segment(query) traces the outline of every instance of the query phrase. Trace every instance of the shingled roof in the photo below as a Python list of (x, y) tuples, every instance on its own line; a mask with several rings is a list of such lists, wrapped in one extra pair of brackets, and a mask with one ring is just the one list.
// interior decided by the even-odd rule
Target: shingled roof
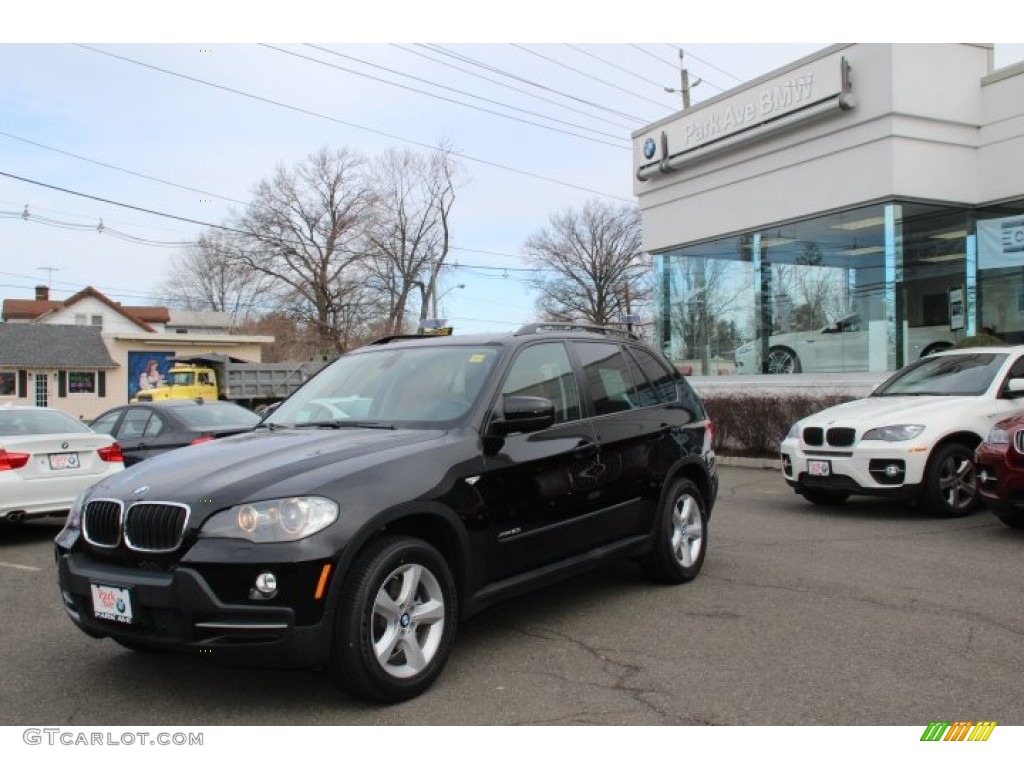
[(114, 369), (119, 367), (111, 358), (102, 338), (99, 327), (86, 326), (4, 323), (0, 325), (0, 367), (10, 368), (93, 369)]
[(6, 320), (25, 320), (36, 321), (45, 316), (70, 307), (87, 297), (95, 298), (137, 325), (143, 330), (151, 332), (156, 331), (149, 323), (167, 323), (169, 319), (169, 310), (163, 306), (125, 306), (111, 300), (104, 294), (90, 285), (63, 301), (57, 301), (46, 299), (25, 300), (21, 299), (4, 299), (2, 307), (2, 317)]

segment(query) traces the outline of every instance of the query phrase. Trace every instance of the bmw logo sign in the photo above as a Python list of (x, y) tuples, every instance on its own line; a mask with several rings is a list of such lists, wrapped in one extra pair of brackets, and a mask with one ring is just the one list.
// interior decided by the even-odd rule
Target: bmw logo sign
[(650, 159), (654, 157), (657, 147), (655, 140), (652, 138), (648, 138), (644, 143), (643, 148), (643, 152), (646, 159)]
[(150, 487), (145, 485), (134, 489), (133, 494), (140, 497), (146, 494), (150, 489)]

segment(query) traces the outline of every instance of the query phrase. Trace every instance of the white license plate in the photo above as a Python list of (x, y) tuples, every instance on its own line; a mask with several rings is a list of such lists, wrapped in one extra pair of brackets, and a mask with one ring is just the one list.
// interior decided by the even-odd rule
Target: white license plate
[(78, 453), (59, 453), (49, 455), (49, 465), (52, 470), (75, 469), (80, 466), (79, 457)]
[(812, 460), (808, 462), (808, 474), (812, 476), (823, 477), (827, 477), (831, 475), (831, 470), (830, 461), (826, 460)]
[(126, 588), (96, 584), (91, 584), (91, 590), (94, 615), (96, 618), (129, 624), (133, 622), (133, 616), (130, 590)]

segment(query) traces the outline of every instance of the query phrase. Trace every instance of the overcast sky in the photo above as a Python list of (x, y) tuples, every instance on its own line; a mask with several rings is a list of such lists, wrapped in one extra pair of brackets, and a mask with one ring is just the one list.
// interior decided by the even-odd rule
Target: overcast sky
[[(390, 147), (428, 152), (443, 140), (450, 141), (464, 174), (453, 213), (453, 248), (444, 278), (442, 308), (457, 332), (512, 329), (536, 315), (521, 246), (530, 235), (547, 225), (550, 214), (596, 199), (632, 204), (630, 133), (679, 109), (680, 95), (664, 91), (679, 84), (679, 48), (684, 49), (695, 104), (826, 46), (830, 31), (775, 16), (765, 35), (754, 34), (758, 19), (711, 18), (695, 26), (679, 23), (679, 5), (650, 4), (618, 8), (614, 17), (581, 19), (563, 9), (591, 4), (521, 3), (490, 7), (489, 18), (479, 16), (480, 4), (434, 3), (428, 16), (422, 5), (393, 3), (332, 19), (305, 2), (277, 5), (273, 19), (248, 26), (206, 14), (197, 28), (196, 3), (175, 3), (175, 13), (143, 20), (109, 12), (112, 5), (135, 13), (138, 4), (68, 5), (54, 26), (52, 4), (0, 30), (0, 191), (0, 297), (30, 298), (37, 283), (49, 283), (57, 299), (90, 285), (127, 304), (159, 303), (155, 290), (180, 245), (202, 230), (196, 222), (222, 223), (248, 200), (253, 186), (280, 164), (292, 166), (320, 147), (347, 148), (370, 157)], [(1020, 58), (1021, 46), (997, 46), (998, 65)], [(251, 40), (344, 41), (259, 45)], [(760, 42), (686, 43), (701, 40), (753, 39)], [(773, 40), (819, 39), (823, 42), (767, 42)], [(604, 42), (631, 38), (666, 42)]]

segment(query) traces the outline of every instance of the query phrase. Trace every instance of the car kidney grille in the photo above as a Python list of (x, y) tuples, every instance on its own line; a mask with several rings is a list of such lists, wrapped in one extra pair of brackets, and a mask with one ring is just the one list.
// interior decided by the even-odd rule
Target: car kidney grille
[(830, 428), (827, 433), (827, 440), (830, 445), (840, 447), (853, 445), (856, 433), (854, 429), (850, 428)]
[(1018, 453), (1024, 453), (1024, 430), (1019, 430), (1014, 433), (1013, 438), (1013, 443), (1014, 447)]
[(819, 446), (823, 445), (823, 430), (819, 427), (808, 427), (803, 430), (803, 437), (804, 443), (808, 445)]
[(188, 508), (182, 505), (161, 503), (137, 503), (129, 507), (125, 515), (125, 540), (130, 549), (141, 551), (162, 552), (174, 550), (180, 545), (188, 515)]
[(120, 540), (122, 506), (118, 501), (91, 501), (84, 510), (82, 521), (83, 532), (87, 541), (99, 547), (116, 547)]

